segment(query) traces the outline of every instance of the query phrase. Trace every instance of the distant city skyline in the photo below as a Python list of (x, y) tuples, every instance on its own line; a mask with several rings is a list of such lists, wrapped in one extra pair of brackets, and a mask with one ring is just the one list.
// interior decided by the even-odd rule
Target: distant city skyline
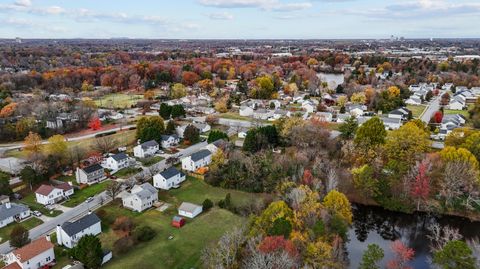
[(83, 0), (79, 1), (49, 0), (0, 0), (0, 38), (111, 38), (126, 37), (130, 38), (169, 39), (323, 39), (390, 38), (391, 35), (408, 38), (480, 38), (480, 1), (476, 0), (295, 0), (182, 0), (174, 1), (134, 0)]

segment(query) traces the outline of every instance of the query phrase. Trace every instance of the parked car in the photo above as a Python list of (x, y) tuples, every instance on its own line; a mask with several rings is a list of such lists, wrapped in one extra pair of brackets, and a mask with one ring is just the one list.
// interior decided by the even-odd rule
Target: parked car
[(37, 212), (36, 210), (32, 212), (34, 216), (38, 217), (42, 216), (42, 213), (38, 211)]
[(87, 203), (89, 203), (93, 201), (95, 199), (92, 197), (88, 197), (86, 200)]
[(13, 198), (17, 200), (21, 200), (23, 197), (21, 194), (17, 193), (13, 193)]

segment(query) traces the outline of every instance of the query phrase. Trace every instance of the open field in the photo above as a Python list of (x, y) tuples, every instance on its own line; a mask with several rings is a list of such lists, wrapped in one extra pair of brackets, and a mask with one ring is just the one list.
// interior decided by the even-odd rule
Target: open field
[(35, 217), (30, 217), (30, 218), (20, 223), (12, 223), (2, 228), (0, 228), (0, 243), (2, 243), (6, 241), (10, 238), (10, 234), (13, 229), (16, 225), (21, 225), (28, 230), (29, 230), (43, 223), (41, 220)]
[[(136, 139), (136, 130), (127, 130), (115, 133), (109, 136), (104, 136), (116, 141), (116, 147), (118, 147), (133, 144)], [(77, 146), (88, 151), (95, 143), (95, 138), (89, 138), (80, 140), (72, 141), (68, 141), (68, 147), (73, 147)], [(24, 159), (27, 158), (27, 152), (23, 150), (12, 150), (5, 153), (9, 157), (15, 157)], [(46, 146), (44, 145), (41, 147), (43, 148)]]
[(74, 207), (85, 201), (85, 199), (91, 196), (93, 196), (102, 192), (105, 190), (110, 181), (106, 180), (102, 182), (97, 184), (92, 185), (80, 190), (75, 190), (74, 194), (71, 196), (69, 200), (65, 201), (62, 205), (68, 207)]
[(426, 107), (427, 106), (421, 105), (409, 105), (405, 106), (411, 111), (412, 111), (412, 116), (413, 118), (417, 118), (422, 114)]
[(135, 105), (138, 101), (143, 99), (143, 95), (128, 94), (122, 93), (113, 93), (115, 94), (110, 94), (106, 95), (99, 99), (95, 100), (95, 104), (99, 107), (104, 108), (116, 108), (120, 109), (125, 108), (129, 108), (133, 105)]

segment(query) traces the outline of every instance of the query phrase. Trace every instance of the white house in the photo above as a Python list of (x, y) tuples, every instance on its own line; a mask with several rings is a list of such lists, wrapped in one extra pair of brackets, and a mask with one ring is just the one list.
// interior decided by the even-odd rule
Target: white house
[(308, 113), (312, 113), (316, 111), (317, 109), (317, 105), (313, 102), (311, 100), (307, 100), (302, 103), (302, 108)]
[(130, 165), (130, 159), (128, 155), (122, 152), (117, 154), (109, 156), (110, 157), (106, 158), (102, 165), (104, 167), (114, 171), (129, 167)]
[(190, 218), (193, 218), (202, 213), (203, 209), (204, 208), (200, 205), (197, 205), (192, 203), (184, 202), (182, 202), (182, 203), (178, 209), (178, 213), (181, 217), (182, 216)]
[(399, 119), (404, 120), (408, 120), (411, 114), (411, 111), (408, 109), (404, 107), (393, 110), (394, 111), (389, 112), (388, 117), (389, 118)]
[(184, 170), (191, 171), (195, 171), (200, 168), (203, 167), (207, 166), (211, 163), (212, 157), (212, 155), (210, 151), (206, 149), (204, 149), (195, 153), (190, 156), (186, 157), (181, 160), (182, 164), (182, 169)]
[(161, 189), (168, 190), (173, 187), (177, 186), (181, 183), (186, 180), (186, 175), (172, 166), (164, 171), (153, 176), (153, 181), (154, 187)]
[(239, 114), (240, 116), (244, 116), (248, 117), (253, 116), (254, 111), (253, 108), (252, 108), (248, 106), (241, 106), (239, 110)]
[(24, 246), (20, 248), (14, 250), (8, 254), (4, 256), (4, 261), (7, 265), (2, 269), (30, 269), (49, 268), (55, 264), (54, 245), (50, 241), (50, 237), (46, 236), (35, 240)]
[(462, 109), (466, 106), (465, 101), (459, 98), (455, 98), (451, 100), (448, 106), (450, 110), (464, 110)]
[(11, 203), (9, 200), (4, 202), (4, 203), (0, 205), (0, 228), (5, 226), (16, 221), (20, 221), (30, 216), (31, 213), (29, 208), (23, 204)]
[(326, 122), (332, 122), (333, 118), (333, 114), (329, 112), (316, 112), (316, 117), (317, 117), (324, 120)]
[(86, 235), (97, 235), (101, 233), (101, 220), (96, 214), (89, 212), (88, 214), (77, 220), (73, 222), (66, 222), (61, 225), (57, 225), (56, 230), (57, 243), (64, 246), (68, 248), (73, 248), (82, 237)]
[(355, 104), (351, 104), (353, 105), (347, 105), (346, 107), (346, 111), (351, 115), (356, 117), (359, 116), (363, 115), (367, 108), (365, 105)]
[(36, 199), (37, 203), (44, 205), (51, 205), (69, 197), (74, 194), (74, 190), (72, 186), (68, 183), (64, 183), (56, 186), (42, 184), (35, 192)]
[(266, 120), (270, 117), (272, 117), (274, 113), (274, 112), (269, 110), (263, 109), (258, 109), (253, 112), (253, 118), (257, 119)]
[(162, 148), (166, 149), (177, 145), (180, 141), (180, 137), (179, 139), (178, 135), (162, 135), (161, 138), (161, 142)]
[(106, 177), (104, 172), (104, 168), (99, 164), (95, 164), (84, 168), (77, 168), (76, 173), (76, 179), (77, 183), (82, 184), (87, 184), (89, 185), (97, 183), (105, 179)]
[(134, 147), (134, 156), (138, 158), (146, 158), (154, 155), (159, 149), (159, 145), (155, 140), (152, 140), (145, 142)]
[(158, 190), (149, 183), (148, 182), (141, 185), (135, 185), (128, 194), (122, 197), (122, 202), (124, 207), (129, 208), (137, 212), (141, 212), (153, 206), (154, 203), (158, 201)]
[(411, 95), (413, 96), (409, 96), (411, 97), (405, 101), (406, 104), (415, 105), (421, 105), (422, 103), (422, 101), (420, 97), (416, 95)]
[(194, 126), (201, 132), (199, 133), (205, 133), (211, 130), (211, 126), (210, 125), (206, 123), (202, 123), (194, 122), (193, 125)]
[(402, 122), (401, 119), (397, 118), (392, 118), (382, 117), (381, 116), (380, 121), (381, 119), (385, 127), (385, 129), (391, 130), (395, 130), (400, 128), (402, 126)]
[(219, 139), (207, 145), (205, 148), (211, 152), (212, 154), (216, 153), (218, 149), (220, 149), (224, 150), (227, 146), (227, 142), (223, 139)]

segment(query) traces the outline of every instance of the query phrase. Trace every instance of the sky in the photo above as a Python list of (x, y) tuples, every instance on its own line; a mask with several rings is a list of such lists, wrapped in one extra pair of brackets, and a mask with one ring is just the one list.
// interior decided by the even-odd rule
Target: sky
[(130, 38), (175, 39), (337, 39), (360, 38), (388, 38), (392, 35), (408, 38), (480, 38), (480, 0), (0, 0), (0, 38), (112, 38), (126, 37)]

